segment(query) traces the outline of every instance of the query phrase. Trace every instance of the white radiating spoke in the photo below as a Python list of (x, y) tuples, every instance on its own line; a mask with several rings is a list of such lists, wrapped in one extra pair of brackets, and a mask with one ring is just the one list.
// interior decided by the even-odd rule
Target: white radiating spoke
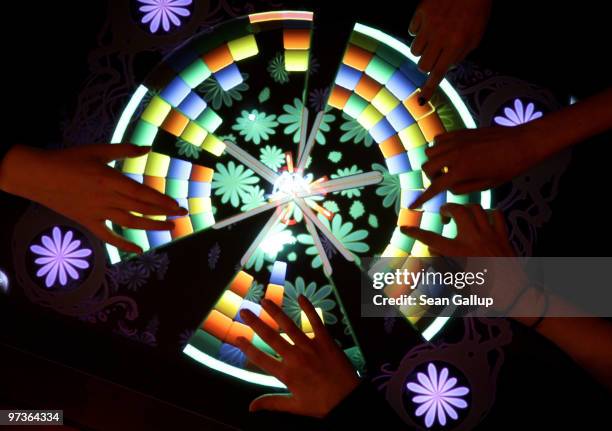
[(281, 219), (283, 215), (286, 211), (285, 210), (286, 207), (278, 207), (274, 212), (268, 221), (264, 226), (246, 252), (239, 263), (243, 266), (246, 265), (254, 253), (261, 243), (266, 237), (272, 228), (274, 228)]
[(297, 172), (303, 172), (305, 166), (315, 143), (316, 137), (324, 115), (324, 111), (319, 111), (316, 117), (312, 128), (309, 135), (308, 140), (304, 149), (300, 156), (297, 169)]
[(245, 212), (234, 215), (219, 221), (213, 225), (213, 229), (221, 229), (226, 227), (232, 224), (245, 220), (249, 218), (257, 215), (261, 213), (288, 203), (291, 199), (291, 197), (286, 197), (277, 201), (271, 202), (264, 204), (252, 209)]
[(342, 255), (349, 261), (354, 261), (354, 257), (352, 254), (318, 218), (302, 198), (296, 198), (295, 201), (303, 212), (304, 216), (309, 218), (314, 224), (327, 238)]
[(343, 177), (330, 180), (313, 185), (310, 192), (301, 194), (300, 197), (305, 197), (314, 195), (334, 192), (377, 184), (381, 182), (384, 176), (378, 171), (371, 171), (369, 172)]
[(226, 152), (251, 169), (271, 184), (274, 184), (278, 178), (277, 174), (264, 164), (237, 145), (229, 141), (225, 141), (226, 148)]
[(304, 145), (305, 147), (308, 131), (308, 123), (309, 113), (308, 108), (303, 107), (301, 123), (300, 138), (298, 149), (298, 153), (297, 160), (299, 161), (304, 150)]
[(304, 218), (307, 230), (313, 239), (313, 242), (317, 250), (322, 261), (324, 272), (327, 276), (331, 276), (332, 272), (332, 268), (326, 253), (316, 229), (311, 220), (307, 217)]

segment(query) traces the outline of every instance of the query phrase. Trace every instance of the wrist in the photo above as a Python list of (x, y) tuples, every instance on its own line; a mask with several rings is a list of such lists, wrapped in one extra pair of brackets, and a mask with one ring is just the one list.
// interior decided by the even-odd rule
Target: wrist
[(16, 145), (11, 148), (0, 162), (0, 190), (19, 196), (32, 199), (30, 191), (30, 180), (37, 171), (36, 161), (40, 158), (41, 150), (22, 145)]

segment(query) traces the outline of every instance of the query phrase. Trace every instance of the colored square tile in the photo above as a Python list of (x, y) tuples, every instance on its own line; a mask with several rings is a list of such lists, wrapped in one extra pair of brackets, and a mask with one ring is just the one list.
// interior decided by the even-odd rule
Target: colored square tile
[(425, 145), (427, 142), (424, 137), (418, 124), (414, 123), (399, 132), (399, 136), (404, 146), (407, 150)]
[(228, 91), (235, 87), (239, 85), (243, 82), (243, 78), (236, 64), (230, 64), (230, 65), (221, 70), (214, 73), (214, 76), (223, 90)]
[(373, 105), (368, 105), (363, 111), (357, 119), (358, 122), (368, 131), (377, 123), (384, 117)]
[(395, 68), (399, 68), (407, 58), (404, 55), (393, 48), (384, 44), (380, 44), (376, 51), (376, 55), (377, 55), (386, 61), (390, 64)]
[(204, 150), (216, 156), (220, 156), (224, 151), (226, 147), (225, 143), (212, 134), (208, 134), (204, 140), (201, 146)]
[(372, 53), (364, 49), (354, 45), (349, 44), (346, 51), (343, 59), (343, 63), (356, 69), (362, 71), (366, 69), (373, 55)]
[(286, 50), (284, 54), (285, 67), (286, 71), (291, 72), (307, 71), (309, 66), (309, 50)]
[(251, 34), (228, 42), (228, 48), (235, 62), (257, 55), (259, 51), (255, 37)]
[(190, 181), (188, 187), (188, 197), (209, 197), (211, 190), (211, 183), (207, 182)]
[(370, 101), (374, 98), (381, 88), (381, 85), (367, 75), (362, 75), (359, 81), (354, 90), (357, 94), (364, 98), (365, 100)]
[(176, 77), (164, 88), (160, 94), (160, 97), (174, 107), (177, 107), (187, 96), (190, 93), (191, 89), (180, 77)]
[(426, 202), (422, 205), (422, 209), (426, 212), (430, 212), (437, 213), (439, 212), (441, 207), (446, 203), (446, 193), (440, 193), (431, 199)]
[(424, 212), (421, 221), (421, 226), (420, 224), (421, 229), (422, 229), (437, 233), (439, 234), (442, 233), (443, 227), (442, 219), (441, 214), (428, 212)]
[(206, 212), (212, 212), (211, 201), (209, 197), (189, 197), (188, 200), (188, 207), (190, 215), (194, 215)]
[(411, 189), (417, 189), (421, 190), (424, 188), (422, 172), (418, 171), (412, 171), (410, 172), (399, 174), (400, 186), (402, 190)]
[(200, 147), (204, 141), (204, 140), (208, 134), (205, 129), (201, 127), (196, 123), (190, 122), (181, 135), (182, 139), (198, 147)]
[(189, 122), (189, 118), (188, 118), (180, 112), (175, 110), (172, 110), (160, 127), (174, 136), (179, 136), (182, 134)]
[(199, 96), (195, 93), (191, 92), (180, 104), (177, 108), (193, 121), (203, 112), (207, 105), (205, 101)]
[(420, 95), (420, 90), (418, 90), (402, 102), (414, 119), (418, 121), (420, 119), (434, 112), (434, 107), (429, 101), (422, 106), (420, 105), (418, 100)]
[(395, 130), (388, 121), (384, 118), (383, 118), (371, 128), (369, 132), (373, 139), (379, 144), (396, 134)]
[(311, 37), (311, 31), (308, 29), (285, 29), (283, 32), (283, 45), (285, 50), (306, 50), (310, 49)]
[(414, 189), (410, 190), (404, 189), (402, 189), (400, 199), (400, 207), (403, 208), (407, 208), (422, 194), (422, 190)]
[(335, 84), (331, 92), (327, 103), (331, 106), (336, 108), (342, 110), (346, 104), (352, 93), (348, 90)]
[(442, 123), (436, 113), (433, 113), (417, 121), (424, 137), (427, 141), (431, 142), (439, 135), (443, 134), (445, 131)]
[(409, 126), (415, 123), (414, 119), (412, 117), (404, 105), (400, 103), (392, 111), (387, 114), (387, 119), (394, 129), (398, 132), (402, 131)]
[(190, 178), (192, 163), (176, 158), (171, 158), (168, 173), (168, 178), (184, 180), (188, 180)]
[(166, 185), (166, 179), (162, 177), (152, 176), (147, 175), (143, 177), (143, 184), (161, 193), (165, 193)]
[(222, 342), (217, 338), (205, 331), (197, 329), (194, 334), (189, 341), (189, 344), (201, 351), (215, 357), (218, 355)]
[(212, 335), (221, 340), (225, 339), (228, 332), (233, 321), (228, 317), (220, 312), (216, 310), (212, 310), (204, 321), (202, 325), (202, 329)]
[(273, 268), (271, 272), (270, 283), (278, 285), (284, 285), (287, 267), (287, 263), (280, 261), (275, 261)]
[(361, 113), (369, 106), (368, 102), (358, 95), (353, 93), (349, 98), (343, 110), (348, 115), (353, 118), (358, 118)]
[(186, 198), (188, 195), (189, 182), (185, 180), (168, 178), (166, 181), (166, 187), (165, 194), (175, 199)]
[(402, 71), (396, 70), (393, 74), (389, 80), (385, 85), (398, 100), (404, 100), (416, 91), (417, 87), (404, 75)]
[(407, 151), (411, 166), (413, 170), (420, 170), (423, 163), (427, 162), (427, 157), (425, 153), (426, 146), (420, 146), (422, 147), (413, 148)]
[(261, 312), (262, 308), (261, 305), (258, 304), (248, 300), (243, 300), (236, 315), (236, 319), (235, 320), (241, 323), (245, 323), (242, 319), (240, 313), (243, 310), (248, 310), (250, 311), (257, 316), (259, 316)]
[(130, 139), (130, 142), (135, 145), (142, 146), (150, 146), (152, 145), (157, 134), (158, 128), (155, 126), (143, 120), (139, 120), (136, 125)]
[(205, 213), (196, 214), (192, 215), (191, 217), (192, 225), (195, 232), (200, 231), (212, 227), (215, 223), (214, 215), (210, 212), (203, 212)]
[(171, 231), (172, 238), (177, 239), (188, 235), (193, 233), (193, 229), (189, 215), (184, 217), (181, 217), (173, 219), (174, 227)]
[(154, 96), (149, 103), (141, 115), (141, 119), (149, 123), (158, 127), (162, 124), (164, 120), (171, 110), (172, 109), (171, 105), (166, 102), (158, 96)]
[(385, 159), (396, 155), (401, 153), (405, 151), (403, 146), (397, 135), (394, 135), (380, 143), (379, 147)]
[(210, 168), (199, 165), (193, 165), (191, 173), (190, 180), (198, 182), (206, 182), (210, 183), (214, 174), (214, 170)]
[(365, 71), (366, 74), (370, 76), (383, 85), (387, 83), (390, 79), (396, 69), (378, 56), (374, 56)]
[(228, 66), (233, 63), (233, 58), (229, 49), (226, 44), (224, 44), (211, 51), (203, 56), (203, 59), (210, 71), (214, 73)]
[(390, 241), (391, 244), (404, 251), (409, 253), (412, 249), (415, 242), (415, 239), (409, 236), (403, 234), (399, 228), (395, 228)]
[(244, 298), (248, 292), (253, 282), (253, 278), (254, 277), (243, 271), (239, 271), (230, 284), (230, 289), (235, 293)]
[(408, 157), (406, 153), (401, 153), (396, 155), (385, 160), (388, 169), (390, 174), (393, 175), (401, 173), (410, 171), (411, 169), (410, 163)]
[(372, 100), (371, 103), (385, 116), (391, 112), (394, 108), (400, 105), (400, 101), (386, 88), (384, 87), (380, 89), (380, 90)]
[(342, 64), (339, 69), (335, 82), (336, 84), (349, 90), (354, 90), (358, 83), (362, 75), (360, 71), (351, 67)]
[(211, 74), (211, 72), (204, 62), (200, 59), (198, 59), (189, 66), (181, 72), (179, 76), (181, 77), (190, 88), (195, 88), (207, 79)]
[(274, 303), (280, 307), (282, 307), (284, 294), (284, 286), (270, 283), (267, 286), (264, 296), (264, 298)]
[(149, 250), (150, 248), (146, 231), (138, 229), (124, 228), (122, 232), (125, 239), (139, 246), (144, 251)]
[(223, 293), (213, 308), (231, 319), (235, 319), (239, 309), (243, 301), (243, 298), (231, 291), (227, 290), (223, 292)]
[(222, 123), (221, 117), (209, 106), (200, 115), (195, 121), (198, 124), (208, 131), (210, 133), (214, 133), (217, 129)]
[(151, 248), (159, 247), (169, 243), (173, 240), (169, 231), (147, 231), (147, 237)]
[(420, 226), (420, 224), (423, 213), (422, 211), (413, 210), (402, 208), (401, 207), (400, 212), (398, 219), (397, 226), (404, 227), (416, 227)]
[(141, 175), (144, 174), (146, 165), (147, 164), (148, 154), (138, 157), (132, 158), (128, 158), (123, 161), (122, 172), (129, 174)]

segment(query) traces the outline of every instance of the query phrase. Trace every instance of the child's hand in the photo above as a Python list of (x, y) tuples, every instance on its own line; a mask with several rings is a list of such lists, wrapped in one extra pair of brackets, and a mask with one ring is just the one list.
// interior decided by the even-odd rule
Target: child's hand
[(477, 47), (484, 33), (489, 17), (491, 6), (491, 0), (423, 0), (417, 9), (409, 26), (409, 32), (416, 37), (411, 47), (412, 53), (416, 56), (421, 56), (418, 66), (423, 72), (430, 72), (429, 78), (422, 90), (421, 96), (426, 101), (430, 98), (449, 68), (463, 60), (470, 51)]
[(480, 206), (475, 204), (463, 205), (448, 203), (441, 207), (440, 214), (446, 218), (452, 218), (457, 226), (457, 238), (451, 239), (417, 227), (410, 227), (402, 228), (403, 232), (428, 246), (431, 253), (438, 256), (459, 257), (501, 257), (516, 256), (509, 242), (508, 233), (502, 212), (498, 210), (493, 211), (489, 220), (489, 214)]
[(185, 215), (188, 211), (179, 207), (175, 200), (153, 189), (133, 181), (107, 165), (110, 161), (145, 155), (151, 148), (134, 146), (127, 144), (99, 144), (59, 150), (44, 150), (21, 146), (14, 146), (0, 163), (0, 188), (5, 191), (37, 202), (79, 223), (101, 239), (124, 250), (139, 253), (143, 252), (138, 246), (125, 240), (112, 232), (105, 225), (105, 220), (110, 220), (119, 225), (130, 228), (150, 230), (169, 230), (173, 228), (172, 221), (159, 221), (132, 215), (131, 211), (147, 215)]
[(238, 346), (254, 364), (283, 382), (291, 393), (287, 395), (264, 395), (254, 400), (250, 406), (250, 411), (265, 410), (281, 411), (296, 414), (322, 418), (328, 414), (336, 405), (358, 386), (359, 380), (356, 372), (343, 352), (330, 336), (312, 305), (304, 296), (300, 296), (299, 303), (313, 328), (316, 337), (309, 339), (276, 304), (265, 300), (261, 301), (263, 308), (278, 324), (282, 332), (286, 333), (295, 344), (290, 344), (284, 338), (251, 312), (247, 310), (241, 311), (241, 317), (257, 334), (263, 340), (281, 356), (279, 360), (261, 351), (243, 338), (238, 339)]

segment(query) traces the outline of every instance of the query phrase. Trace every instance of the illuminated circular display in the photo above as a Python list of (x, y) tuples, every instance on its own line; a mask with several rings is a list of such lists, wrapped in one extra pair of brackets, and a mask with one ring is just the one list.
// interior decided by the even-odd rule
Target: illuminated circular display
[[(313, 13), (302, 11), (277, 11), (249, 15), (217, 26), (212, 32), (195, 36), (157, 66), (132, 96), (115, 129), (112, 142), (152, 147), (150, 154), (116, 163), (115, 167), (124, 174), (173, 198), (189, 212), (188, 216), (172, 218), (176, 227), (171, 231), (142, 231), (109, 224), (114, 231), (145, 250), (173, 246), (178, 239), (192, 235), (215, 235), (231, 227), (243, 252), (238, 272), (227, 275), (227, 284), (217, 286), (219, 298), (212, 310), (203, 310), (204, 321), (184, 350), (189, 356), (213, 368), (263, 385), (282, 386), (280, 382), (256, 369), (234, 345), (237, 337), (246, 337), (258, 347), (274, 354), (239, 318), (239, 310), (248, 308), (277, 330), (275, 323), (258, 304), (263, 297), (276, 302), (308, 334), (313, 331), (296, 303), (300, 294), (308, 297), (354, 364), (364, 362), (335, 286), (341, 274), (335, 273), (333, 263), (338, 257), (360, 267), (361, 257), (377, 255), (385, 257), (428, 256), (427, 247), (401, 232), (402, 226), (416, 226), (448, 236), (456, 234), (454, 223), (444, 224), (438, 210), (445, 202), (490, 204), (490, 192), (461, 195), (442, 193), (417, 210), (407, 208), (430, 182), (421, 170), (427, 146), (441, 132), (476, 126), (456, 91), (445, 80), (428, 104), (418, 104), (420, 89), (426, 78), (418, 69), (407, 45), (379, 30), (356, 23), (328, 90), (314, 90), (308, 98), (308, 77), (317, 64), (311, 54)], [(409, 319), (427, 340), (433, 337), (449, 318)], [(126, 257), (109, 245), (108, 252), (112, 264)], [(253, 231), (252, 220), (262, 220), (258, 228)]]

